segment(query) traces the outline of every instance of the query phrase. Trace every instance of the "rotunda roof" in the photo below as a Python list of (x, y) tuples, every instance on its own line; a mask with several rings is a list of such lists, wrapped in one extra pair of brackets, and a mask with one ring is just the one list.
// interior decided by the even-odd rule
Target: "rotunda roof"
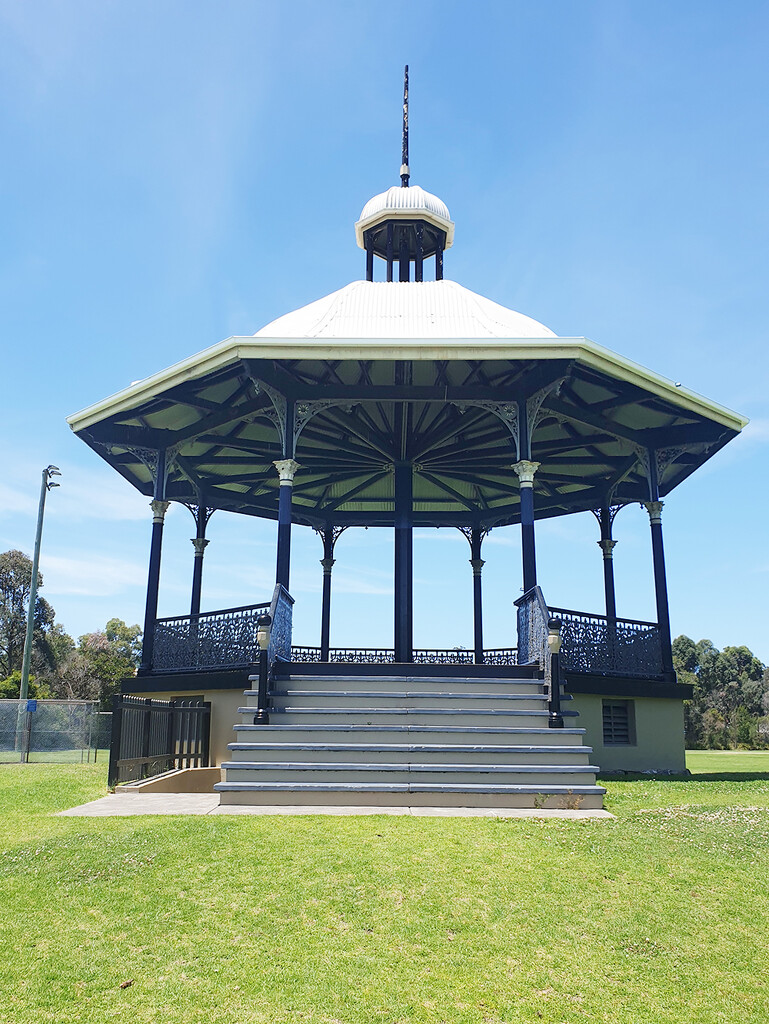
[(359, 219), (355, 226), (357, 242), (360, 248), (365, 248), (363, 234), (366, 229), (387, 220), (400, 219), (416, 220), (423, 219), (447, 232), (444, 248), (448, 248), (453, 244), (454, 232), (454, 224), (451, 220), (448, 208), (442, 200), (417, 185), (394, 186), (370, 199), (364, 206)]
[(335, 292), (278, 318), (256, 332), (255, 337), (304, 339), (311, 338), (391, 339), (399, 338), (550, 339), (557, 336), (544, 325), (529, 317), (498, 304), (452, 281), (442, 280), (418, 283), (356, 281)]

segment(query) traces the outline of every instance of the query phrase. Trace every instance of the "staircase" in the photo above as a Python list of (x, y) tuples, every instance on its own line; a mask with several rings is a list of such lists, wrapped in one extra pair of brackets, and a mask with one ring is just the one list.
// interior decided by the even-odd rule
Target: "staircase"
[[(223, 781), (215, 785), (222, 805), (293, 805), (601, 809), (605, 790), (595, 784), (596, 766), (588, 764), (591, 748), (582, 745), (583, 728), (549, 729), (547, 698), (536, 668), (515, 667), (494, 674), (490, 666), (409, 666), (407, 671), (424, 669), (432, 674), (388, 675), (395, 667), (382, 665), (378, 674), (349, 674), (356, 666), (290, 665), (291, 673), (273, 682), (269, 725), (253, 725), (257, 690), (245, 691), (247, 706), (240, 708), (241, 724), (236, 724), (231, 760), (221, 764)], [(568, 724), (577, 713), (563, 711)]]

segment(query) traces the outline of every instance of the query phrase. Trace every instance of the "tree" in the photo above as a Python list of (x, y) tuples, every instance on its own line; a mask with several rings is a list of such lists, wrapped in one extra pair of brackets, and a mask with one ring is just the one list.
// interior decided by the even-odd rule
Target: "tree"
[(93, 676), (99, 682), (99, 692), (98, 697), (103, 706), (108, 706), (111, 697), (117, 691), (122, 680), (135, 675), (140, 660), (142, 631), (138, 625), (128, 626), (121, 619), (113, 618), (108, 621), (104, 630), (84, 635), (79, 640), (78, 652), (86, 661)]
[[(32, 579), (32, 562), (23, 552), (14, 549), (0, 554), (0, 677), (9, 677), (16, 670), (21, 668), (26, 632), (27, 613)], [(56, 668), (74, 646), (73, 642), (56, 622), (54, 609), (39, 593), (36, 599), (33, 632), (32, 664), (36, 674), (43, 674)], [(42, 575), (38, 574), (38, 589), (44, 585)]]
[(678, 636), (673, 643), (673, 661), (679, 680), (694, 686), (693, 699), (685, 705), (686, 742), (689, 747), (720, 748), (732, 746), (750, 746), (763, 741), (767, 731), (762, 728), (762, 717), (769, 712), (769, 671), (747, 647), (726, 647), (720, 652), (710, 640), (693, 641), (687, 636)]

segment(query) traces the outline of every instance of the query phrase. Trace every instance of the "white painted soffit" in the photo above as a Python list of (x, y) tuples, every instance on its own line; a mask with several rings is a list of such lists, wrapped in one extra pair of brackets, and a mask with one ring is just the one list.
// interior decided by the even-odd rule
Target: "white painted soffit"
[(448, 360), (574, 360), (616, 379), (633, 384), (668, 401), (681, 409), (704, 417), (735, 431), (743, 430), (748, 419), (625, 358), (585, 338), (526, 338), (504, 339), (448, 338), (425, 341), (420, 339), (384, 338), (363, 341), (359, 338), (336, 339), (318, 338), (295, 339), (243, 336), (233, 336), (66, 418), (73, 431), (80, 431), (108, 417), (130, 411), (171, 388), (206, 375), (242, 360), (321, 359), (409, 360), (413, 361)]

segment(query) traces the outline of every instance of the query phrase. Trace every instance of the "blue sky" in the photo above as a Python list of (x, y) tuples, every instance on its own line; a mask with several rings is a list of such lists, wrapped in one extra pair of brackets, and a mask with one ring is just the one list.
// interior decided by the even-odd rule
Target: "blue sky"
[[(446, 257), (447, 276), (568, 336), (584, 335), (751, 418), (745, 433), (667, 498), (664, 521), (673, 630), (723, 645), (745, 643), (768, 663), (769, 356), (767, 352), (768, 8), (764, 3), (660, 2), (345, 2), (14, 2), (0, 1), (0, 112), (3, 243), (0, 247), (0, 321), (4, 367), (0, 438), (0, 548), (32, 549), (41, 468), (51, 462), (62, 467), (62, 487), (49, 496), (43, 545), (44, 592), (73, 636), (102, 626), (111, 615), (141, 622), (150, 528), (148, 504), (68, 431), (65, 416), (232, 334), (251, 334), (274, 318), (363, 276), (365, 259), (354, 243), (353, 224), (368, 198), (399, 180), (401, 66), (411, 65), (411, 180), (444, 198), (456, 223), (456, 244)], [(338, 543), (332, 644), (392, 643), (391, 537), (387, 531), (348, 531)], [(471, 578), (466, 541), (454, 530), (416, 534), (416, 644), (471, 645)], [(210, 523), (202, 606), (211, 609), (264, 600), (274, 578), (274, 525), (217, 513)], [(551, 604), (598, 611), (603, 604), (596, 522), (587, 514), (542, 524), (537, 535), (540, 581)], [(618, 611), (630, 617), (654, 617), (647, 514), (632, 506), (615, 520)], [(493, 531), (484, 546), (487, 646), (514, 643), (512, 600), (521, 592), (518, 530)], [(320, 541), (302, 528), (294, 530), (292, 589), (297, 599), (297, 642), (317, 643), (320, 591)], [(176, 508), (167, 518), (160, 614), (186, 612), (192, 566), (192, 518)]]

